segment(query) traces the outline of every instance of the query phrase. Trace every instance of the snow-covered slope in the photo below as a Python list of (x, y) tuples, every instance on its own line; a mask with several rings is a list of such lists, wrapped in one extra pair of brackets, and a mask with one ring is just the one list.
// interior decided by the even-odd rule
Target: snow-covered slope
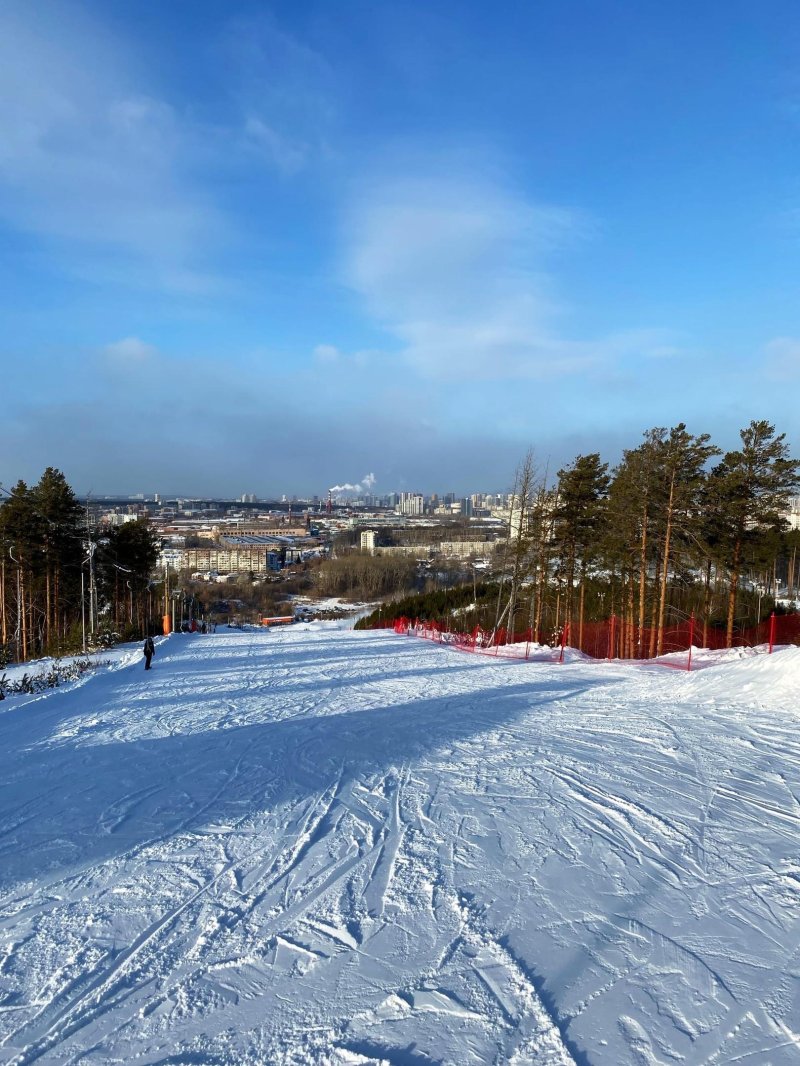
[(66, 1064), (485, 1064), (800, 1063), (800, 650), (728, 662), (695, 674), (618, 664), (493, 662), (408, 638), (311, 623), (276, 632), (231, 631), (171, 638), (160, 646), (149, 675), (139, 660), (44, 697), (7, 699), (0, 711), (0, 1062)]

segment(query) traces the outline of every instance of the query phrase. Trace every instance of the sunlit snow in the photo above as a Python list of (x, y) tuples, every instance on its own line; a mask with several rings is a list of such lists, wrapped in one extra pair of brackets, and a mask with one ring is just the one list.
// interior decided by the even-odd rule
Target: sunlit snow
[(496, 660), (405, 637), (313, 622), (273, 632), (223, 629), (212, 635), (176, 635), (161, 643), (149, 675), (139, 654), (117, 654), (112, 664), (68, 690), (8, 698), (0, 708), (0, 1062), (20, 1064), (401, 1064), (651, 1064), (800, 1064), (800, 650), (704, 657), (710, 668), (691, 673), (633, 664)]

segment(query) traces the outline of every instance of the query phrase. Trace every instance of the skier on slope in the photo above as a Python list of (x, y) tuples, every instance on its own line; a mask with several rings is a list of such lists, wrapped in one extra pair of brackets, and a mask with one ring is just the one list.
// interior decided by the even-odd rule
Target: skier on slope
[(152, 638), (149, 634), (144, 641), (143, 652), (145, 659), (145, 669), (147, 670), (151, 669), (151, 661), (155, 651), (154, 643)]

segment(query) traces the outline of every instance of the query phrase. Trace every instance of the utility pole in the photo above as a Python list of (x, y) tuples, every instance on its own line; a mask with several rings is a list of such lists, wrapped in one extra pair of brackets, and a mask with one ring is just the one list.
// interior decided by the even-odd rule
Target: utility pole
[(81, 564), (81, 614), (82, 636), (82, 649), (85, 656), (87, 651), (86, 636), (85, 603), (84, 577), (83, 568), (83, 564)]
[(0, 642), (4, 650), (7, 643), (6, 593), (6, 568), (5, 555), (3, 554), (0, 563)]
[[(169, 572), (169, 565), (165, 560), (164, 567), (164, 607), (162, 621), (162, 629), (165, 629), (164, 620), (168, 619), (170, 612)], [(174, 633), (174, 606), (173, 604), (172, 619), (172, 630)]]
[(16, 621), (14, 634), (15, 644), (15, 657), (17, 662), (23, 662), (24, 649), (22, 646), (23, 611), (24, 609), (21, 586), (21, 567), (19, 561), (14, 556), (11, 548), (8, 549), (9, 556), (16, 566), (16, 592), (17, 604)]
[(89, 565), (89, 633), (90, 639), (94, 636), (96, 629), (97, 615), (96, 592), (94, 563), (93, 559), (96, 546), (93, 542), (90, 525), (89, 500), (89, 494), (87, 494), (86, 512), (87, 546)]

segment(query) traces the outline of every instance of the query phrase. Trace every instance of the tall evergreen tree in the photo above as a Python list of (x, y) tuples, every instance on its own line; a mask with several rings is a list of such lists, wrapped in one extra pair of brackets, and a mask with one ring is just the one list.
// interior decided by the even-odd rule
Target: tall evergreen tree
[(42, 536), (41, 523), (36, 511), (34, 494), (24, 481), (20, 480), (13, 488), (0, 509), (0, 539), (10, 564), (4, 584), (7, 597), (11, 602), (11, 609), (16, 657), (23, 662), (36, 651), (38, 622), (34, 599), (34, 589), (40, 565)]
[(790, 457), (784, 434), (776, 435), (774, 426), (765, 420), (751, 422), (747, 428), (740, 431), (741, 447), (725, 454), (721, 463), (713, 470), (710, 487), (719, 521), (716, 550), (729, 575), (728, 606), (726, 632), (727, 647), (732, 646), (740, 578), (747, 555), (768, 532), (785, 528), (784, 514), (788, 511), (790, 497), (797, 489), (800, 472), (800, 461)]
[(146, 622), (151, 621), (150, 583), (158, 558), (160, 542), (157, 535), (146, 519), (139, 519), (112, 529), (98, 552), (98, 579), (101, 591), (106, 601), (112, 605), (115, 624), (119, 626), (125, 613), (124, 606), (127, 600), (129, 624), (143, 631)]
[(62, 472), (52, 467), (48, 467), (32, 491), (32, 502), (42, 533), (42, 559), (44, 570), (44, 607), (45, 645), (49, 648), (56, 644), (59, 633), (59, 615), (64, 596), (77, 600), (81, 560), (81, 535), (78, 527), (82, 517), (81, 507)]
[(572, 465), (558, 472), (558, 501), (555, 514), (554, 540), (565, 583), (565, 620), (571, 623), (574, 613), (575, 576), (580, 575), (582, 589), (587, 567), (596, 554), (603, 534), (602, 525), (605, 514), (605, 503), (609, 484), (608, 465), (601, 462), (598, 452), (583, 456), (578, 456)]
[[(648, 576), (655, 559), (654, 547), (656, 540), (654, 535), (655, 513), (662, 487), (659, 457), (666, 431), (660, 427), (645, 432), (643, 441), (637, 448), (624, 451), (622, 461), (615, 469), (609, 492), (606, 550), (612, 572), (616, 566), (628, 573), (628, 637), (625, 652), (628, 656), (643, 657), (647, 651), (644, 639), (646, 619)], [(638, 584), (638, 597), (634, 596)]]
[(657, 449), (658, 463), (660, 467), (664, 497), (661, 515), (662, 535), (656, 654), (661, 655), (663, 650), (668, 578), (675, 538), (688, 535), (691, 524), (699, 523), (699, 502), (706, 475), (705, 468), (710, 458), (719, 454), (719, 449), (710, 443), (710, 434), (691, 435), (687, 431), (684, 423), (680, 423), (665, 436)]

